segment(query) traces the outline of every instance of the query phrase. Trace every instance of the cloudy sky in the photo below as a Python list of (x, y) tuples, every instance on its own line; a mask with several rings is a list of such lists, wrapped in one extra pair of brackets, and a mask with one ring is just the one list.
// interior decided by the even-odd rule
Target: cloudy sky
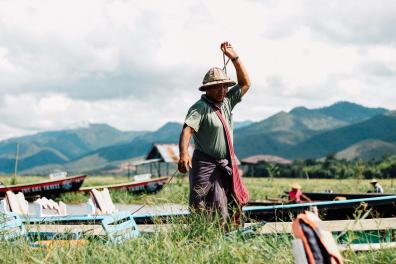
[[(235, 120), (261, 120), (281, 110), (287, 111), (296, 106), (321, 107), (344, 99), (368, 106), (396, 109), (396, 1), (357, 1), (283, 0), (187, 1), (183, 0), (155, 1), (107, 1), (103, 0), (27, 1), (0, 0), (0, 139), (49, 130), (68, 128), (90, 123), (106, 123), (123, 130), (155, 130), (169, 120), (182, 122), (188, 107), (200, 97), (198, 88), (206, 71), (213, 66), (221, 66), (223, 62), (219, 47), (221, 41), (230, 40), (248, 69), (252, 82), (251, 89), (234, 113)], [(235, 78), (231, 64), (227, 70)]]

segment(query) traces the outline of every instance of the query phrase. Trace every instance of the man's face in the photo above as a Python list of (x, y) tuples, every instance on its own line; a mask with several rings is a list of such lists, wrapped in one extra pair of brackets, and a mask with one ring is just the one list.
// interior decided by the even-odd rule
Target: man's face
[(212, 100), (215, 102), (219, 103), (223, 102), (223, 101), (228, 91), (228, 87), (230, 87), (226, 84), (218, 84), (216, 85), (210, 86), (206, 91), (206, 95)]

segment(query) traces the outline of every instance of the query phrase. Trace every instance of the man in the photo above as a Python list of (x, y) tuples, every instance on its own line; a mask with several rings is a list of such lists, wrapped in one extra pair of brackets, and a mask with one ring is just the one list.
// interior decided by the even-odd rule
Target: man
[[(235, 68), (238, 81), (237, 84), (228, 77), (221, 68), (211, 68), (205, 76), (202, 85), (198, 90), (206, 92), (188, 111), (180, 137), (179, 147), (180, 155), (178, 166), (179, 171), (183, 173), (189, 171), (190, 189), (190, 196), (189, 201), (191, 209), (201, 209), (218, 212), (225, 222), (231, 215), (237, 223), (239, 216), (239, 208), (248, 201), (248, 193), (240, 178), (237, 165), (237, 161), (234, 153), (232, 139), (232, 111), (235, 106), (247, 92), (250, 86), (250, 81), (246, 70), (241, 60), (229, 42), (223, 42), (220, 47), (223, 54), (231, 60)], [(192, 135), (194, 139), (195, 149), (192, 159), (189, 155), (188, 146)], [(236, 214), (235, 211), (235, 207), (238, 208)]]
[(310, 198), (303, 194), (301, 186), (297, 183), (293, 183), (290, 187), (291, 187), (291, 189), (288, 194), (289, 198), (289, 203), (301, 203), (304, 201), (311, 202)]
[(372, 179), (370, 182), (372, 185), (374, 189), (373, 192), (376, 193), (384, 193), (384, 191), (382, 187), (376, 179)]

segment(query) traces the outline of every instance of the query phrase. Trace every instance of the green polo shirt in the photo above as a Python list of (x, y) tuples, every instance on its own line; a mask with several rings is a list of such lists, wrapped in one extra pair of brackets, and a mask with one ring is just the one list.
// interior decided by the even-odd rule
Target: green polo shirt
[[(211, 100), (204, 94), (201, 99), (196, 102), (189, 110), (186, 117), (185, 122), (186, 125), (194, 129), (195, 133), (193, 135), (195, 146), (195, 148), (207, 154), (216, 159), (222, 159), (227, 158), (227, 148), (226, 137), (222, 123), (212, 108), (205, 100)], [(233, 137), (233, 130), (232, 111), (236, 104), (240, 102), (242, 97), (242, 92), (239, 85), (235, 85), (228, 91), (220, 108), (225, 120), (226, 120), (232, 139)]]

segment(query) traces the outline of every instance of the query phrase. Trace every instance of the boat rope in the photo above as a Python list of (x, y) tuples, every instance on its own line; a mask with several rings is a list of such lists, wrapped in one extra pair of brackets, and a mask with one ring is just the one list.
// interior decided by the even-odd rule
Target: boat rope
[(179, 172), (177, 168), (175, 171), (171, 176), (168, 182), (169, 184), (177, 173), (178, 175), (178, 173)]
[[(178, 173), (178, 169), (177, 168), (173, 174), (171, 174), (170, 178), (167, 183), (168, 185), (172, 180)], [(143, 205), (139, 207), (139, 208), (132, 212), (131, 211), (131, 215), (132, 215), (144, 208), (146, 205), (147, 204), (143, 204)], [(165, 185), (164, 189), (166, 187)]]
[(226, 62), (226, 57), (224, 51), (223, 54), (223, 66), (224, 64), (223, 69), (224, 71), (227, 76), (227, 71), (226, 67), (227, 65), (230, 60), (230, 59), (229, 57), (227, 61)]
[(141, 210), (145, 205), (144, 203), (143, 205), (139, 207), (139, 208), (132, 212), (131, 211), (131, 215), (132, 215)]

